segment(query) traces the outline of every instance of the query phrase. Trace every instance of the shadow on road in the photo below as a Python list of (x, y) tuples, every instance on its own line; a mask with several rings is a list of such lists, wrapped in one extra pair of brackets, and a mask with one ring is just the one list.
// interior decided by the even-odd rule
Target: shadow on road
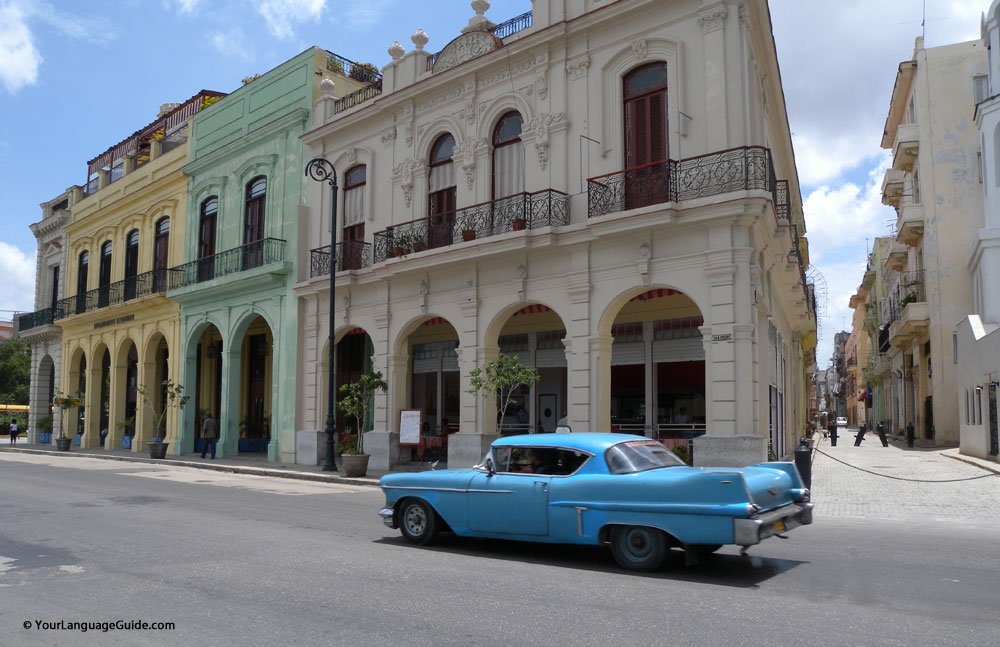
[(505, 561), (510, 561), (630, 576), (740, 588), (756, 588), (763, 582), (807, 562), (758, 556), (751, 554), (740, 556), (736, 547), (727, 547), (715, 554), (705, 557), (696, 566), (686, 566), (684, 551), (677, 549), (671, 550), (665, 565), (660, 571), (649, 573), (627, 572), (616, 564), (609, 549), (602, 547), (539, 543), (458, 537), (450, 533), (443, 533), (436, 543), (430, 546), (417, 546), (400, 537), (390, 537), (374, 540), (373, 543), (403, 547), (418, 551), (426, 551)]

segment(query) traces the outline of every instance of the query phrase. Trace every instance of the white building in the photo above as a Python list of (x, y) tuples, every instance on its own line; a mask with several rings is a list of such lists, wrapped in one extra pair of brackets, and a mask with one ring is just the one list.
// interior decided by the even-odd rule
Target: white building
[[(373, 428), (365, 437), (373, 468), (386, 469), (397, 460), (400, 411), (418, 408), (431, 434), (443, 430), (451, 466), (472, 465), (494, 438), (495, 401), (469, 394), (469, 372), (504, 352), (538, 368), (542, 380), (517, 395), (504, 430), (551, 431), (563, 415), (574, 432), (621, 430), (668, 438), (680, 430), (707, 431), (695, 444), (695, 463), (743, 465), (790, 453), (806, 422), (806, 369), (814, 366), (815, 308), (805, 286), (807, 247), (795, 164), (766, 1), (534, 0), (532, 12), (497, 26), (483, 15), (490, 3), (475, 0), (468, 26), (435, 55), (424, 49), (429, 37), (418, 29), (410, 52), (393, 42), (381, 83), (341, 100), (326, 95), (316, 104), (314, 129), (302, 137), (314, 154), (333, 162), (339, 177), (336, 328), (339, 382), (371, 367), (384, 373), (390, 389), (375, 399)], [(311, 181), (309, 205), (300, 213), (298, 429), (322, 429), (326, 413), (330, 253), (330, 190)]]
[(969, 236), (970, 250), (965, 260), (971, 276), (973, 306), (970, 315), (958, 322), (956, 343), (959, 367), (957, 398), (961, 452), (997, 461), (1000, 450), (998, 435), (997, 391), (1000, 378), (1000, 283), (1000, 273), (1000, 0), (994, 0), (982, 21), (982, 39), (987, 51), (988, 61), (986, 78), (976, 77), (975, 116), (982, 154), (982, 182), (984, 209), (974, 222), (978, 229)]
[(30, 345), (31, 350), (28, 443), (35, 443), (41, 441), (39, 420), (48, 416), (55, 419), (49, 428), (59, 428), (61, 409), (52, 409), (52, 399), (56, 393), (61, 367), (61, 328), (53, 323), (55, 314), (65, 294), (66, 250), (66, 235), (63, 227), (69, 223), (72, 192), (68, 190), (54, 199), (41, 205), (43, 219), (29, 226), (37, 240), (35, 295), (35, 312), (19, 316), (16, 322), (19, 336)]

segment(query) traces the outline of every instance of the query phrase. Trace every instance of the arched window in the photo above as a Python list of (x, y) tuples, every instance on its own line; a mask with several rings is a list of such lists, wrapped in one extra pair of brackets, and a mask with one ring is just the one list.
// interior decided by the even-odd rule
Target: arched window
[(202, 201), (200, 209), (198, 248), (198, 282), (214, 279), (214, 258), (216, 247), (218, 200), (217, 196), (212, 196)]
[(428, 234), (428, 246), (432, 248), (450, 245), (452, 240), (452, 229), (454, 225), (456, 205), (456, 186), (453, 159), (455, 141), (452, 135), (444, 134), (437, 139), (431, 149), (429, 179), (429, 208), (430, 224)]
[(130, 300), (136, 296), (136, 279), (138, 264), (139, 238), (139, 231), (133, 228), (126, 237), (126, 244), (124, 268), (124, 300)]
[(632, 71), (624, 77), (625, 161), (625, 168), (631, 168), (665, 160), (668, 156), (667, 135), (667, 71), (665, 62), (647, 64)]
[(85, 311), (86, 296), (88, 281), (89, 251), (84, 249), (79, 255), (78, 259), (77, 282), (75, 312), (79, 314)]
[(245, 247), (243, 261), (244, 269), (259, 267), (263, 262), (263, 243), (265, 227), (265, 208), (267, 181), (265, 177), (259, 176), (247, 183), (246, 194), (243, 242)]
[(109, 286), (111, 282), (112, 241), (105, 241), (100, 248), (100, 258), (98, 284), (97, 303), (97, 307), (104, 307), (109, 305), (109, 301), (110, 293)]
[(521, 115), (514, 110), (503, 115), (495, 126), (492, 139), (493, 149), (493, 175), (492, 192), (494, 200), (524, 192), (524, 150), (521, 136), (523, 121)]
[(631, 71), (623, 78), (624, 162), (626, 170), (624, 181), (624, 196), (625, 208), (629, 209), (666, 202), (669, 195), (667, 122), (667, 70), (665, 62), (658, 62), (642, 66)]
[(362, 265), (362, 253), (365, 231), (365, 206), (364, 197), (367, 173), (365, 165), (357, 165), (348, 170), (345, 177), (343, 232), (342, 254), (338, 255), (338, 264), (337, 271), (343, 270), (360, 269)]
[(160, 292), (166, 290), (166, 272), (168, 261), (169, 239), (170, 222), (168, 217), (164, 217), (157, 221), (155, 225), (155, 233), (153, 255), (153, 292)]

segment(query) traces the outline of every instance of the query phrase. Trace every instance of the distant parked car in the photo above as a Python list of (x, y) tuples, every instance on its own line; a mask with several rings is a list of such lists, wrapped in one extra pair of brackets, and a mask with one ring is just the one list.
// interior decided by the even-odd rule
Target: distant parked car
[(849, 424), (846, 417), (837, 417), (835, 421), (836, 425), (839, 427), (845, 427)]
[(662, 565), (671, 547), (683, 548), (694, 556), (711, 553), (728, 543), (748, 547), (766, 538), (812, 522), (810, 495), (792, 462), (765, 463), (743, 468), (691, 468), (657, 441), (634, 435), (585, 433), (512, 436), (496, 440), (482, 463), (472, 468), (385, 475), (380, 482), (387, 504), (378, 512), (388, 527), (399, 528), (405, 538), (420, 545), (432, 542), (443, 529), (461, 536), (572, 544), (609, 544), (618, 564), (629, 570), (650, 571)]

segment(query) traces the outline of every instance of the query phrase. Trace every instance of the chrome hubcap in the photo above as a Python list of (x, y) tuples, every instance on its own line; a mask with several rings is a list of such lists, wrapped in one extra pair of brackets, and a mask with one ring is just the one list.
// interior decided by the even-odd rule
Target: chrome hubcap
[(405, 522), (407, 529), (412, 535), (417, 536), (421, 535), (424, 531), (426, 526), (426, 518), (423, 510), (420, 506), (414, 505), (407, 508), (404, 515)]

